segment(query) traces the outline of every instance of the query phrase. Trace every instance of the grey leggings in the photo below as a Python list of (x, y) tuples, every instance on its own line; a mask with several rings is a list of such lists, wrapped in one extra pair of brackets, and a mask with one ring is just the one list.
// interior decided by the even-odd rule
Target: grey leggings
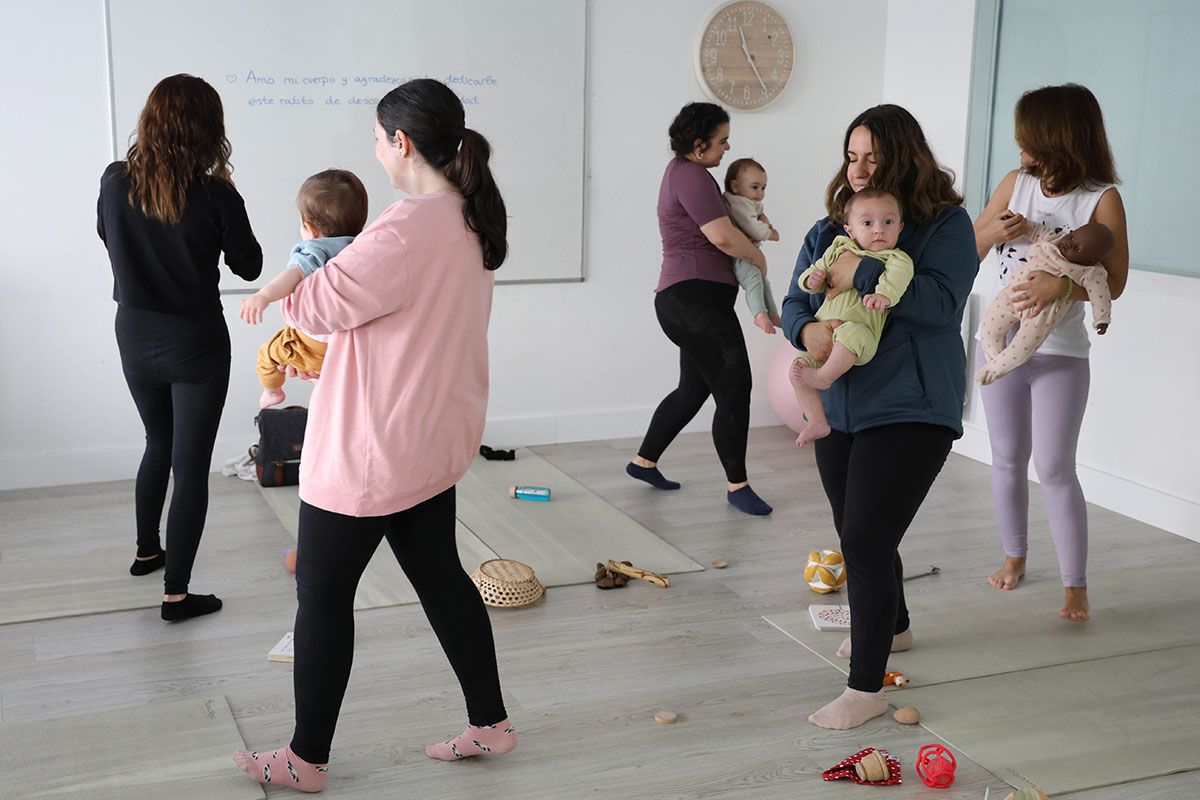
[[(1042, 488), (1064, 587), (1086, 587), (1087, 535), (1086, 503), (1076, 474), (1076, 450), (1089, 389), (1090, 375), (1088, 358), (1034, 354), (1031, 359), (1000, 379), (981, 388), (993, 458), (992, 489), (1004, 550), (1007, 556), (1024, 557), (1027, 551), (1029, 498), (1027, 474), (1031, 454)], [(977, 348), (979, 364), (986, 356)]]

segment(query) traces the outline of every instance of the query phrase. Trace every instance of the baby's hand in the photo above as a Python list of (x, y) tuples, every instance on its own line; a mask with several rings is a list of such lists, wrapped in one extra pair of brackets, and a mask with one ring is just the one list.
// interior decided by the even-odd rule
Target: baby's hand
[(262, 322), (263, 317), (263, 313), (270, 303), (261, 293), (256, 292), (255, 294), (243, 300), (240, 307), (239, 315), (242, 320), (249, 324), (257, 324)]
[(891, 301), (887, 296), (876, 293), (866, 295), (863, 299), (863, 305), (868, 309), (874, 311), (884, 311), (891, 305)]
[(768, 239), (770, 241), (777, 241), (781, 238), (778, 232), (772, 225)]
[(825, 286), (828, 278), (828, 273), (824, 270), (817, 269), (813, 271), (808, 277), (805, 283), (805, 287), (813, 292), (818, 292)]

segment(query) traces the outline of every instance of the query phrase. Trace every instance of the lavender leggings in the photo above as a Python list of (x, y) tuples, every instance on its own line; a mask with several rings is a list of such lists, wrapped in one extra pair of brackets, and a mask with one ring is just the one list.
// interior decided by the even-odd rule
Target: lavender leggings
[[(993, 457), (992, 492), (1005, 553), (1012, 557), (1024, 557), (1027, 552), (1029, 496), (1027, 474), (1031, 454), (1042, 488), (1064, 587), (1086, 587), (1087, 533), (1086, 503), (1076, 474), (1076, 450), (1089, 389), (1090, 373), (1088, 358), (1036, 354), (1008, 375), (981, 389)], [(977, 363), (985, 362), (981, 348), (977, 352)]]

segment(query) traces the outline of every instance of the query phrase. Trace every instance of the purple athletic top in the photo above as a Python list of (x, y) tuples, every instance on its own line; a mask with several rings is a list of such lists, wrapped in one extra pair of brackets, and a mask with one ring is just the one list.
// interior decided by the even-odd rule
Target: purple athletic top
[(707, 169), (682, 157), (675, 157), (668, 163), (662, 181), (657, 208), (658, 221), (663, 244), (663, 259), (659, 283), (655, 291), (659, 292), (678, 282), (697, 279), (737, 286), (732, 266), (733, 259), (722, 252), (706, 238), (699, 228), (704, 225), (728, 214), (719, 186)]

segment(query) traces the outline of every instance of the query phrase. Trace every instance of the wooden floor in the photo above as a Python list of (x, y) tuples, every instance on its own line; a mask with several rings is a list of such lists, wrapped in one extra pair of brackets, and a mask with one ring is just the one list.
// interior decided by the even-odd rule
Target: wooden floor
[[(663, 471), (686, 484), (681, 492), (658, 493), (628, 479), (622, 472), (636, 441), (595, 442), (536, 448), (536, 452), (702, 564), (726, 558), (729, 568), (676, 576), (666, 591), (641, 582), (609, 593), (588, 586), (554, 587), (536, 607), (491, 611), (509, 712), (522, 734), (519, 750), (502, 758), (447, 764), (424, 758), (423, 744), (455, 735), (465, 723), (461, 695), (419, 606), (358, 611), (356, 663), (340, 722), (326, 798), (468, 797), (573, 798), (615, 796), (662, 798), (817, 798), (930, 797), (911, 770), (917, 748), (934, 737), (883, 717), (853, 731), (830, 733), (807, 724), (806, 715), (842, 690), (844, 676), (764, 622), (761, 616), (797, 609), (813, 597), (798, 576), (808, 550), (837, 544), (810, 452), (798, 452), (784, 429), (770, 428), (751, 431), (750, 476), (755, 489), (777, 509), (768, 519), (750, 519), (727, 507), (719, 466), (707, 434), (683, 435), (663, 460)], [(292, 726), (291, 667), (267, 662), (265, 653), (293, 623), (295, 585), (280, 566), (280, 549), (292, 541), (253, 485), (213, 475), (211, 508), (191, 588), (223, 597), (224, 611), (175, 626), (160, 622), (156, 608), (0, 626), (0, 723), (18, 723), (199, 695), (225, 694), (248, 746), (261, 749), (287, 742)], [(132, 483), (124, 482), (0, 493), (0, 560), (60, 556), (67, 560), (93, 549), (127, 542), (132, 557)], [(944, 572), (918, 589), (980, 581), (999, 559), (985, 466), (953, 455), (901, 549), (911, 572), (936, 562)], [(1121, 531), (1143, 525), (1092, 506), (1092, 569), (1143, 566), (1200, 558), (1200, 545), (1165, 533), (1133, 554), (1121, 548)], [(820, 772), (866, 745), (887, 748), (904, 762), (905, 785), (880, 791), (824, 784)], [(1190, 800), (1200, 795), (1200, 774), (1192, 772), (1067, 795), (1071, 800)], [(979, 800), (988, 786), (994, 800), (1009, 792), (1002, 780), (961, 758), (957, 782), (938, 798)], [(1050, 574), (1056, 570), (1040, 503), (1034, 499), (1031, 568)], [(673, 727), (654, 724), (659, 708), (681, 714)], [(1005, 625), (1000, 605), (980, 625)], [(160, 573), (147, 580), (147, 593), (161, 591)]]

